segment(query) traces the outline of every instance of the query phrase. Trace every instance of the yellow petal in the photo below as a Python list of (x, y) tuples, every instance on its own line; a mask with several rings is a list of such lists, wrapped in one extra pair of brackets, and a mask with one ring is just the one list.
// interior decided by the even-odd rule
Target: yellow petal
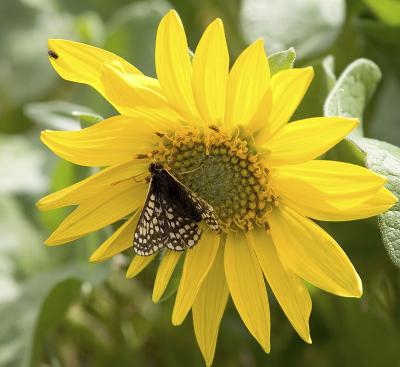
[(246, 127), (246, 131), (253, 135), (267, 125), (270, 117), (270, 113), (272, 108), (272, 91), (271, 87), (267, 87), (267, 88), (252, 117), (249, 123)]
[(279, 72), (271, 77), (271, 83), (273, 98), (273, 106), (268, 121), (264, 128), (263, 127), (255, 137), (256, 143), (262, 145), (277, 131), (288, 122), (294, 112), (300, 103), (304, 96), (314, 75), (312, 67), (306, 67), (308, 68), (291, 69), (287, 69)]
[(162, 94), (161, 88), (157, 79), (152, 78), (142, 75), (128, 74), (124, 73), (119, 63), (115, 61), (110, 63), (105, 64), (102, 77), (107, 98), (125, 109), (125, 114), (131, 116), (136, 116), (138, 112), (148, 109), (157, 113), (161, 110), (164, 114), (171, 117), (167, 120), (162, 122), (165, 129), (174, 129), (179, 128), (180, 124), (179, 120), (179, 116), (170, 106), (168, 101)]
[(195, 299), (202, 283), (207, 275), (212, 265), (218, 249), (219, 243), (219, 235), (212, 231), (206, 231), (203, 234), (198, 244), (191, 249), (187, 250), (181, 278), (176, 297), (172, 317), (172, 325), (179, 325), (183, 322)]
[[(66, 80), (90, 85), (96, 89), (99, 93), (105, 95), (104, 87), (101, 76), (104, 63), (115, 61), (119, 63), (126, 74), (134, 74), (138, 75), (142, 74), (139, 70), (120, 57), (110, 52), (86, 44), (60, 39), (50, 39), (48, 42), (48, 49), (58, 54), (57, 58), (49, 58), (52, 65), (59, 75)], [(125, 110), (117, 104), (113, 104), (122, 114)]]
[(229, 294), (224, 272), (224, 248), (221, 244), (214, 261), (213, 265), (203, 283), (193, 304), (192, 311), (194, 329), (197, 341), (206, 363), (206, 366), (211, 366), (214, 356), (220, 323), (225, 309)]
[(238, 125), (247, 125), (255, 113), (270, 83), (270, 74), (268, 62), (264, 49), (264, 43), (260, 38), (242, 52), (233, 66), (229, 74), (226, 101), (225, 124), (228, 127), (234, 127)]
[(347, 221), (368, 218), (385, 212), (393, 206), (398, 200), (389, 190), (384, 187), (382, 187), (376, 194), (369, 199), (354, 207), (344, 210), (336, 210), (322, 205), (318, 208), (303, 203), (299, 206), (291, 200), (287, 199), (282, 199), (282, 203), (293, 209), (300, 214), (317, 220), (328, 221)]
[(131, 213), (140, 206), (143, 205), (148, 185), (140, 184), (134, 182), (128, 181), (122, 182), (115, 186), (113, 190), (104, 190), (103, 195), (91, 200), (85, 201), (68, 216), (51, 235), (45, 242), (48, 245), (60, 245), (109, 225)]
[(129, 266), (126, 275), (127, 278), (132, 278), (136, 276), (143, 270), (153, 261), (156, 256), (156, 254), (152, 254), (154, 255), (147, 256), (143, 256), (135, 255), (135, 256)]
[(122, 225), (99, 247), (94, 251), (89, 260), (91, 262), (99, 262), (104, 261), (123, 251), (127, 249), (133, 245), (133, 238), (137, 223), (140, 215), (139, 209), (135, 214)]
[(268, 220), (273, 240), (283, 264), (287, 266), (303, 279), (326, 291), (340, 296), (349, 297), (361, 297), (362, 293), (362, 283), (357, 273), (352, 264), (344, 252), (332, 237), (311, 220), (301, 216), (289, 208), (285, 207), (280, 207), (273, 210)]
[(159, 139), (150, 128), (147, 127), (142, 119), (118, 115), (102, 121), (94, 125), (84, 129), (76, 131), (53, 131), (47, 130), (41, 133), (41, 140), (56, 154), (62, 158), (76, 164), (87, 166), (107, 166), (117, 164), (121, 164), (134, 159), (136, 154), (147, 153), (154, 149), (155, 145)]
[(289, 200), (299, 207), (304, 206), (310, 208), (315, 208), (317, 211), (321, 209), (330, 211), (345, 210), (355, 207), (375, 195), (386, 182), (386, 178), (372, 172), (365, 168), (347, 163), (333, 161), (317, 160), (313, 160), (302, 164), (287, 166), (282, 166), (272, 170), (272, 182), (275, 194), (285, 200)]
[(152, 299), (154, 303), (157, 303), (161, 298), (168, 284), (182, 253), (167, 250), (158, 268), (156, 277), (153, 289)]
[(170, 103), (181, 115), (185, 119), (189, 122), (195, 123), (199, 121), (198, 113), (195, 104), (191, 82), (192, 76), (192, 72), (188, 46), (184, 29), (181, 21), (176, 11), (170, 10), (161, 21), (157, 31), (155, 57), (156, 68), (157, 74), (163, 93)]
[(138, 159), (119, 165), (113, 166), (106, 168), (95, 174), (81, 181), (63, 189), (46, 196), (38, 201), (37, 206), (40, 210), (49, 210), (71, 205), (77, 205), (88, 199), (102, 194), (102, 191), (107, 190), (112, 190), (114, 186), (126, 180), (134, 180), (136, 176), (141, 176), (137, 179), (143, 179), (148, 171), (149, 160), (145, 159)]
[(264, 274), (277, 300), (291, 323), (302, 339), (311, 344), (309, 326), (309, 318), (312, 306), (310, 295), (302, 280), (289, 269), (284, 267), (279, 257), (271, 237), (264, 229), (258, 229), (247, 233), (247, 236), (254, 249)]
[(192, 78), (193, 90), (197, 106), (200, 114), (203, 120), (206, 124), (222, 124), (224, 115), (226, 89), (228, 77), (229, 65), (229, 55), (224, 32), (223, 24), (220, 19), (216, 19), (213, 23), (210, 24), (204, 33), (197, 47), (193, 60), (193, 74)]
[(271, 152), (266, 158), (269, 166), (277, 166), (281, 165), (302, 163), (317, 158), (340, 141), (352, 130), (357, 126), (359, 120), (339, 117), (319, 117), (296, 121), (286, 125), (275, 134), (263, 147)]
[(268, 298), (262, 272), (253, 248), (248, 244), (243, 232), (234, 232), (228, 233), (225, 249), (224, 258), (224, 264), (226, 279), (231, 296), (238, 311), (243, 321), (250, 332), (268, 354), (270, 350), (270, 316)]
[(124, 73), (121, 64), (115, 61), (104, 64), (102, 79), (104, 82), (107, 94), (115, 100), (119, 104), (125, 107), (138, 105), (153, 108), (159, 108), (167, 105), (167, 101), (162, 94), (160, 85), (157, 79), (138, 74), (128, 74)]

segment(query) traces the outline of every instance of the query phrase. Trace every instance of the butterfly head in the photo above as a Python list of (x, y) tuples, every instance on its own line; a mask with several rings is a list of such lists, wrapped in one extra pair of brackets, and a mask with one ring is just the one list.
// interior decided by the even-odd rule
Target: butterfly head
[(163, 170), (164, 169), (162, 164), (160, 163), (151, 163), (149, 167), (149, 170), (151, 174), (154, 174)]

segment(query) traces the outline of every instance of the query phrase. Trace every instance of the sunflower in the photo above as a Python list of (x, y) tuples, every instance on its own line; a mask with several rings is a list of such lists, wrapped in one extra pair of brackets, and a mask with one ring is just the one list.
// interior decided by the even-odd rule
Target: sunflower
[[(38, 204), (39, 209), (48, 210), (66, 206), (77, 206), (46, 241), (46, 245), (61, 245), (123, 219), (122, 225), (91, 255), (90, 262), (100, 262), (132, 247), (134, 233), (147, 194), (149, 165), (157, 161), (185, 186), (212, 206), (222, 229), (219, 233), (203, 227), (203, 235), (194, 248), (179, 252), (163, 248), (153, 290), (153, 302), (160, 300), (180, 259), (184, 262), (172, 315), (172, 324), (180, 325), (191, 309), (196, 338), (207, 365), (212, 364), (220, 322), (230, 295), (246, 327), (266, 352), (270, 352), (270, 314), (265, 279), (287, 317), (303, 341), (311, 343), (309, 323), (312, 302), (304, 280), (328, 292), (345, 297), (361, 297), (362, 283), (350, 260), (332, 237), (312, 220), (343, 221), (370, 217), (386, 211), (397, 200), (384, 186), (387, 179), (364, 168), (346, 163), (317, 159), (346, 136), (358, 123), (356, 119), (337, 117), (317, 117), (287, 123), (302, 99), (313, 77), (311, 67), (287, 69), (271, 75), (262, 40), (257, 40), (242, 52), (230, 69), (229, 56), (222, 22), (218, 18), (207, 27), (191, 59), (183, 26), (177, 13), (171, 9), (160, 22), (157, 33), (155, 59), (157, 79), (145, 75), (126, 61), (111, 53), (85, 44), (64, 40), (49, 40), (50, 63), (65, 80), (92, 85), (121, 113), (80, 131), (44, 131), (40, 139), (59, 157), (78, 165), (102, 168), (99, 172), (84, 180), (41, 199)], [(127, 271), (127, 278), (134, 277), (156, 258), (155, 254), (148, 256), (135, 255)]]

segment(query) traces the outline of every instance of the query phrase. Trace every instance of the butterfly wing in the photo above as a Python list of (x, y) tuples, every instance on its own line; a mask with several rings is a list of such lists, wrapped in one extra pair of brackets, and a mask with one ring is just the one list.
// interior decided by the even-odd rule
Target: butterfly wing
[(164, 246), (172, 250), (179, 251), (183, 251), (187, 247), (191, 248), (198, 242), (201, 236), (202, 231), (196, 223), (203, 219), (212, 230), (219, 231), (219, 225), (214, 213), (212, 206), (187, 188), (176, 179), (166, 169), (159, 172), (154, 173), (151, 179), (148, 193), (136, 229), (134, 236), (134, 249), (137, 254), (143, 256), (147, 256), (156, 252)]
[(189, 190), (188, 191), (188, 195), (192, 201), (194, 205), (200, 214), (202, 218), (212, 230), (216, 231), (220, 231), (220, 227), (217, 219), (215, 215), (213, 207), (200, 197), (194, 193)]
[(152, 177), (149, 187), (149, 191), (135, 230), (133, 247), (137, 255), (146, 256), (153, 254), (164, 246), (165, 228), (165, 224), (164, 211), (162, 207), (162, 199), (161, 199), (153, 178)]
[(178, 251), (182, 251), (187, 247), (191, 248), (199, 241), (202, 231), (198, 226), (195, 220), (187, 215), (183, 209), (179, 206), (180, 202), (176, 201), (167, 201), (163, 200), (164, 216), (166, 225), (165, 227), (166, 232), (164, 245), (172, 250)]
[(173, 176), (167, 171), (165, 171), (170, 177), (174, 181), (179, 185), (182, 192), (180, 196), (183, 196), (183, 200), (185, 200), (191, 204), (200, 215), (201, 217), (211, 229), (215, 231), (219, 231), (220, 227), (214, 211), (213, 207), (198, 195), (193, 192)]
[(180, 184), (176, 179), (165, 170), (162, 170), (158, 175), (159, 189), (162, 200), (161, 202), (164, 213), (165, 227), (165, 246), (176, 251), (182, 251), (187, 247), (192, 247), (199, 241), (202, 232), (196, 223), (202, 219), (197, 210), (188, 196), (185, 187)]

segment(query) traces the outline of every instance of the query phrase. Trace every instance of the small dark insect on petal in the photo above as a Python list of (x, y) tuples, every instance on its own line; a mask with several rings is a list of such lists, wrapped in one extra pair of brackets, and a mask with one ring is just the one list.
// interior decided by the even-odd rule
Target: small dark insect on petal
[(54, 59), (58, 59), (59, 55), (54, 51), (52, 50), (48, 50), (48, 53), (49, 57), (53, 58)]

